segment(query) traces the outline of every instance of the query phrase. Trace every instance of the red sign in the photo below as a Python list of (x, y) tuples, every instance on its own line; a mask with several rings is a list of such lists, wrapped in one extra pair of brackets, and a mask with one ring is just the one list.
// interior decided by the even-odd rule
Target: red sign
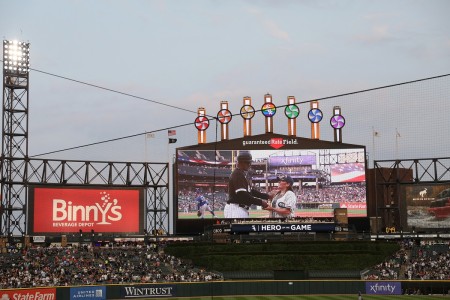
[(39, 233), (50, 232), (57, 233), (78, 232), (80, 229), (86, 232), (93, 230), (96, 232), (125, 232), (134, 233), (139, 232), (140, 216), (140, 189), (87, 189), (65, 188), (43, 188), (35, 187), (33, 192), (34, 196), (33, 202), (34, 206), (33, 217), (34, 215), (34, 226), (33, 231)]
[(9, 290), (4, 290), (0, 291), (0, 299), (23, 300), (21, 299), (32, 300), (56, 300), (56, 288), (43, 288), (41, 289), (31, 289)]
[(353, 202), (344, 202), (340, 204), (340, 208), (355, 209), (366, 209), (367, 207), (365, 202), (361, 202), (357, 203)]
[(275, 149), (278, 149), (284, 146), (283, 143), (283, 139), (281, 138), (271, 138), (270, 141), (270, 146)]

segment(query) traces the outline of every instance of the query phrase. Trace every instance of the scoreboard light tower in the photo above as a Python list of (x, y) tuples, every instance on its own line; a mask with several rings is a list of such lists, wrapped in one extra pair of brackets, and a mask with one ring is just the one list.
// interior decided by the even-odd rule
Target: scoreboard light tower
[(243, 129), (244, 137), (253, 135), (252, 134), (252, 132), (251, 119), (254, 117), (255, 111), (252, 105), (251, 104), (251, 97), (247, 96), (243, 98), (243, 105), (241, 108), (240, 112), (241, 116), (243, 119)]
[(334, 130), (334, 141), (337, 142), (342, 143), (342, 129), (345, 125), (345, 119), (341, 114), (341, 108), (338, 106), (334, 106), (333, 109), (333, 115), (330, 120), (330, 124)]
[(2, 142), (1, 187), (0, 226), (0, 235), (10, 236), (14, 234), (25, 234), (25, 227), (20, 225), (26, 225), (26, 215), (27, 189), (24, 183), (27, 178), (28, 142), (28, 119), (29, 111), (28, 107), (29, 99), (29, 43), (15, 41), (3, 40), (3, 96), (2, 119)]
[(206, 116), (206, 112), (205, 108), (201, 107), (199, 107), (197, 111), (198, 115), (196, 119), (195, 126), (197, 127), (198, 131), (198, 144), (201, 144), (206, 143), (206, 129), (207, 129), (209, 125), (209, 121), (207, 117)]
[(308, 115), (309, 118), (311, 122), (311, 139), (320, 139), (320, 126), (319, 122), (320, 122), (322, 118), (322, 114), (319, 108), (319, 102), (317, 101), (313, 101), (309, 104), (311, 109)]
[[(267, 114), (265, 118), (265, 132), (268, 133), (273, 133), (273, 119), (272, 114), (273, 116), (273, 110), (268, 110), (272, 112), (268, 114)], [(272, 98), (271, 94), (266, 94), (264, 97), (264, 103), (263, 107), (265, 106), (272, 107)], [(263, 111), (264, 113), (264, 110)]]
[(287, 104), (288, 104), (285, 109), (285, 113), (288, 118), (288, 135), (291, 136), (296, 136), (296, 118), (297, 118), (299, 114), (299, 110), (297, 105), (295, 104), (296, 100), (294, 96), (288, 96), (287, 100)]
[(229, 138), (229, 130), (228, 125), (232, 118), (232, 115), (228, 108), (228, 101), (221, 101), (220, 106), (221, 110), (218, 112), (217, 117), (218, 120), (221, 124), (221, 140), (228, 140)]

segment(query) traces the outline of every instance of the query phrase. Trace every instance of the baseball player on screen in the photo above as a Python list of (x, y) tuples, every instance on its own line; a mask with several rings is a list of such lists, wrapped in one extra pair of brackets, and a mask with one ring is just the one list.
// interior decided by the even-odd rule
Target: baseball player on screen
[(262, 206), (263, 210), (267, 208), (268, 204), (266, 200), (273, 198), (273, 195), (260, 192), (251, 188), (248, 180), (247, 179), (247, 172), (251, 166), (252, 156), (249, 152), (241, 152), (237, 157), (237, 168), (233, 170), (232, 174), (230, 176), (228, 187), (229, 198), (224, 209), (224, 218), (249, 218), (249, 209), (251, 205)]
[(214, 212), (210, 207), (207, 199), (202, 195), (198, 192), (197, 191), (197, 196), (195, 199), (195, 200), (197, 203), (197, 216), (203, 219), (206, 211), (208, 211), (214, 216), (212, 217), (216, 217), (216, 216)]

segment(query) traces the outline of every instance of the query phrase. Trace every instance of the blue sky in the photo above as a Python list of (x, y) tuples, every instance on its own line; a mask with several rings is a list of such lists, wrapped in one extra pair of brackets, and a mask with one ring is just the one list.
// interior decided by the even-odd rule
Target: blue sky
[[(274, 1), (270, 0), (192, 1), (109, 1), (60, 1), (36, 0), (10, 1), (0, 0), (0, 35), (5, 39), (31, 42), (31, 51), (29, 145), (29, 154), (33, 155), (155, 130), (155, 138), (147, 140), (143, 136), (106, 144), (52, 154), (46, 157), (70, 159), (137, 161), (166, 161), (176, 148), (197, 143), (197, 131), (193, 125), (178, 127), (195, 121), (197, 107), (205, 107), (208, 114), (216, 115), (221, 100), (228, 100), (232, 113), (238, 113), (244, 96), (251, 96), (256, 109), (262, 105), (264, 93), (272, 93), (275, 104), (284, 105), (288, 95), (303, 101), (450, 73), (450, 0), (337, 1)], [(446, 144), (440, 144), (436, 152), (430, 153), (427, 144), (445, 141), (448, 113), (448, 78), (436, 83), (352, 98), (330, 100), (322, 106), (340, 105), (347, 120), (343, 141), (366, 145), (376, 159), (391, 159), (395, 154), (407, 158), (445, 155)], [(415, 115), (424, 112), (424, 104), (440, 108), (433, 116), (439, 120), (436, 128), (424, 129)], [(144, 98), (150, 101), (130, 97), (42, 73), (50, 73)], [(242, 137), (242, 121), (236, 115), (230, 125), (230, 138)], [(167, 145), (167, 132), (159, 129), (176, 127), (178, 144)], [(280, 111), (274, 132), (286, 135), (285, 118)], [(308, 137), (307, 123), (299, 122), (298, 136)], [(207, 132), (207, 142), (214, 142), (216, 134), (213, 124)], [(254, 134), (264, 133), (260, 115), (259, 121), (255, 119)], [(428, 140), (426, 144), (416, 145), (417, 134)], [(381, 133), (375, 146), (371, 135), (374, 130)], [(388, 116), (387, 107), (392, 103), (391, 112), (402, 117)], [(331, 141), (332, 135), (324, 130), (323, 138)], [(153, 101), (179, 107), (178, 109), (158, 104)], [(400, 142), (395, 136), (397, 130), (402, 134)]]

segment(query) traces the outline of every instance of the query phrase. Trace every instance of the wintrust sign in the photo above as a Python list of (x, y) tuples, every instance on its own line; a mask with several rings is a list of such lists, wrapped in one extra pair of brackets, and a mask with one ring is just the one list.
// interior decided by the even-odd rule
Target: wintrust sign
[(96, 232), (122, 232), (135, 233), (140, 231), (140, 223), (142, 190), (138, 189), (92, 189), (70, 188), (43, 188), (35, 187), (30, 193), (33, 206), (34, 225), (32, 231), (36, 233), (62, 233), (94, 230)]
[(172, 297), (176, 296), (176, 286), (170, 285), (139, 285), (135, 286), (127, 286), (121, 287), (121, 296), (124, 298), (159, 298), (157, 297), (165, 298)]

